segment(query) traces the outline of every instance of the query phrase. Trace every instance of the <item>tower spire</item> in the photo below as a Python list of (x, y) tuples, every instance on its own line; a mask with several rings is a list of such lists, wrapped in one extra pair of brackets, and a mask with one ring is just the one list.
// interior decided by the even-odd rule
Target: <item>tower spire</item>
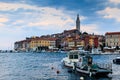
[(79, 32), (80, 30), (80, 23), (79, 14), (77, 14), (76, 24), (76, 28)]

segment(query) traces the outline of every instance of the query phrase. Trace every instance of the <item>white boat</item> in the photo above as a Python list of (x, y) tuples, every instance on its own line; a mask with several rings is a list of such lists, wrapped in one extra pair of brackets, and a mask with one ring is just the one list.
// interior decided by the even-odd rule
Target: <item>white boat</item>
[(72, 67), (74, 66), (74, 62), (78, 62), (79, 60), (79, 58), (81, 55), (86, 53), (87, 55), (87, 51), (81, 50), (82, 51), (78, 50), (72, 50), (67, 53), (67, 57), (63, 58), (62, 61), (65, 66), (73, 68)]
[(102, 53), (99, 49), (95, 48), (92, 48), (91, 54), (101, 54)]

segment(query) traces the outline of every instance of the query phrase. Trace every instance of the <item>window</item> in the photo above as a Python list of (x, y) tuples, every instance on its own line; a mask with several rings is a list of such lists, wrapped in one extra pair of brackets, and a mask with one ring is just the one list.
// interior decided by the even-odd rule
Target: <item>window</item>
[(73, 59), (73, 55), (69, 55), (69, 59)]
[(74, 59), (78, 59), (78, 55), (74, 55)]

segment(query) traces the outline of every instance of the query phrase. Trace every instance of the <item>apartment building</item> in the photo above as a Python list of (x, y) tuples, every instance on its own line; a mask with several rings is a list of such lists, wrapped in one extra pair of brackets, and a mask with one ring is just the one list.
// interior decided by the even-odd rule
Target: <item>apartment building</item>
[(120, 32), (107, 32), (105, 35), (105, 43), (107, 47), (113, 47), (120, 46)]

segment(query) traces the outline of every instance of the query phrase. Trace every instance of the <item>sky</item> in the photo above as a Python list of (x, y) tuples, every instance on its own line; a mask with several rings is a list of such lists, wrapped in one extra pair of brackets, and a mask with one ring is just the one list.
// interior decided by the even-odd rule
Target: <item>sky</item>
[(27, 37), (36, 36), (46, 35), (51, 34), (64, 32), (62, 31), (67, 30), (75, 29), (76, 23), (77, 14), (79, 14), (81, 25), (80, 23), (80, 28), (82, 32), (95, 33), (93, 34), (103, 35), (107, 32), (116, 32), (120, 31), (120, 0), (0, 0), (0, 45), (0, 49), (4, 49), (6, 50), (10, 49), (14, 49), (14, 42), (18, 41), (23, 40)]

